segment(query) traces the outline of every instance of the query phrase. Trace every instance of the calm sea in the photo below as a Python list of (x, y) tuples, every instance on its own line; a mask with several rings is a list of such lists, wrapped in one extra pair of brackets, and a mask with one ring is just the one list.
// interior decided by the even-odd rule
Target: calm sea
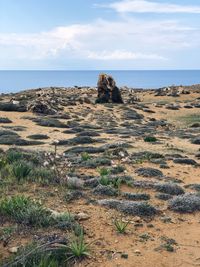
[(191, 85), (200, 83), (200, 70), (176, 70), (174, 71), (0, 71), (0, 93), (16, 92), (21, 90), (52, 86), (61, 86), (65, 87), (72, 86), (96, 86), (97, 80), (99, 73), (104, 72), (112, 75), (116, 80), (118, 86), (127, 86), (137, 88), (156, 88), (173, 85)]

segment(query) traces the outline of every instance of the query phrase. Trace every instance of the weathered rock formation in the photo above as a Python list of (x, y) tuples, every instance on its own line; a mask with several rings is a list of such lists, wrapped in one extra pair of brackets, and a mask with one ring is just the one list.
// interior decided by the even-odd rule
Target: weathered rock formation
[(98, 86), (98, 96), (96, 102), (97, 103), (123, 103), (123, 102), (119, 88), (116, 85), (115, 81), (112, 76), (105, 74), (100, 74), (97, 86)]

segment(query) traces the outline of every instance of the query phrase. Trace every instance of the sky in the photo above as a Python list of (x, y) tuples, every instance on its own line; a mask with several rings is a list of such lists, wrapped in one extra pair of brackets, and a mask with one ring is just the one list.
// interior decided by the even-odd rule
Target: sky
[(200, 69), (200, 0), (84, 0), (0, 0), (0, 70), (107, 70), (170, 69)]

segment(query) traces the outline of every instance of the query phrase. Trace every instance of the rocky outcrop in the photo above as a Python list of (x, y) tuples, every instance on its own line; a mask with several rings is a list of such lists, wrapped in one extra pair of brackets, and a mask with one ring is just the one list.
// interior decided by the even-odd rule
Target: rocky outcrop
[(119, 89), (116, 85), (115, 80), (110, 75), (104, 74), (100, 74), (97, 86), (98, 86), (98, 96), (96, 102), (97, 103), (110, 103), (108, 102), (115, 103), (123, 103), (122, 97)]

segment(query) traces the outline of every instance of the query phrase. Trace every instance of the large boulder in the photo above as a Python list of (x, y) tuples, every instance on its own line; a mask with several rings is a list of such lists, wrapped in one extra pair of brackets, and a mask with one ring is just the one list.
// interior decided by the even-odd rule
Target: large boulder
[(98, 84), (97, 82), (98, 92), (98, 96), (96, 102), (97, 103), (110, 103), (108, 102), (115, 103), (123, 103), (123, 102), (119, 88), (116, 85), (115, 81), (112, 76), (105, 74), (100, 74), (99, 77)]

